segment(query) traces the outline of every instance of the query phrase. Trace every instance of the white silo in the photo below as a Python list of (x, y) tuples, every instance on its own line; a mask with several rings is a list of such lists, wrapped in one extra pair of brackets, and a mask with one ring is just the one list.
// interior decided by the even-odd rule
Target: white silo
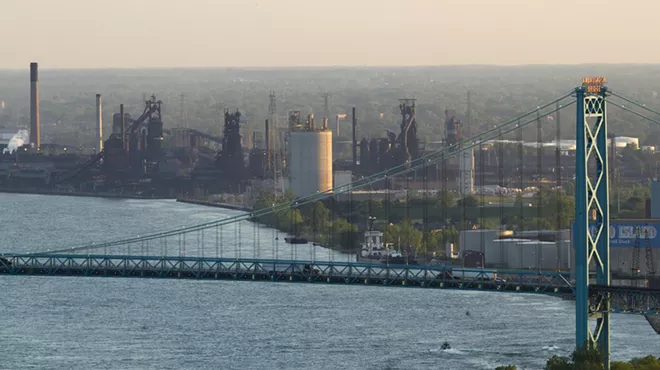
[(324, 130), (318, 131), (310, 130), (308, 131), (294, 131), (290, 132), (289, 148), (289, 161), (290, 187), (296, 197), (302, 197), (332, 189), (333, 176), (332, 165), (332, 132), (328, 130)]

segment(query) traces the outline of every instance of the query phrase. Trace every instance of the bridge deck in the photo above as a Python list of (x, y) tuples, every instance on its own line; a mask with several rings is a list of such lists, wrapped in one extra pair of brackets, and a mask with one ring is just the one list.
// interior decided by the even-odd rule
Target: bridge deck
[(459, 270), (440, 266), (393, 265), (335, 262), (216, 258), (187, 257), (131, 256), (35, 254), (6, 257), (8, 262), (0, 261), (0, 274), (11, 275), (74, 276), (89, 276), (165, 278), (212, 279), (279, 281), (339, 284), (352, 284), (411, 287), (469, 289), (572, 295), (572, 287), (564, 275), (556, 272), (516, 271), (502, 271), (464, 268)]
[[(388, 265), (344, 262), (214, 258), (192, 257), (138, 256), (36, 254), (32, 255), (13, 255), (0, 260), (0, 275), (68, 276), (191, 279), (296, 282), (323, 284), (363, 285), (441, 289), (476, 290), (555, 295), (571, 299), (574, 295), (574, 288), (569, 282), (567, 273), (524, 270), (502, 270), (459, 268), (443, 266)], [(660, 316), (660, 290), (629, 287), (593, 285), (589, 288), (592, 313), (604, 312), (602, 301), (610, 300), (610, 312)]]

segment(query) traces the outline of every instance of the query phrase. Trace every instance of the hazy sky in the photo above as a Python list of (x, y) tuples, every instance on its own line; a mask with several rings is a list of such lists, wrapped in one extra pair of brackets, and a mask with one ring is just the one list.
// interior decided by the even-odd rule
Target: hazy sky
[(43, 68), (272, 66), (498, 64), (660, 63), (660, 35), (656, 29), (660, 0), (282, 0), (0, 0), (0, 68), (26, 68), (30, 61), (38, 61)]

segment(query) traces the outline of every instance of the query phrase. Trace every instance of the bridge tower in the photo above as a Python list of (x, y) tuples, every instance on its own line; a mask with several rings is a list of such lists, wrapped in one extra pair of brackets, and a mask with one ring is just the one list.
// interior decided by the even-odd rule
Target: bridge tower
[[(576, 274), (576, 346), (580, 347), (586, 344), (595, 344), (605, 356), (606, 369), (609, 368), (609, 344), (610, 334), (609, 299), (605, 298), (590, 301), (589, 288), (589, 274), (590, 266), (594, 266), (596, 274), (596, 285), (610, 286), (609, 203), (607, 127), (606, 93), (605, 77), (589, 77), (583, 79), (583, 85), (575, 89), (577, 101), (576, 132), (576, 149), (575, 216), (574, 239)], [(595, 330), (591, 331), (589, 324), (590, 310), (602, 312), (596, 317), (597, 323)]]

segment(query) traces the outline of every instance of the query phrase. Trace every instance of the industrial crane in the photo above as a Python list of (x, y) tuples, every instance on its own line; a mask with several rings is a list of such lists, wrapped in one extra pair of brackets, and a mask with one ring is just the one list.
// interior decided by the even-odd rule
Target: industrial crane
[(637, 276), (640, 272), (640, 240), (641, 228), (638, 226), (636, 229), (635, 239), (633, 247), (632, 262), (631, 270), (633, 276)]

